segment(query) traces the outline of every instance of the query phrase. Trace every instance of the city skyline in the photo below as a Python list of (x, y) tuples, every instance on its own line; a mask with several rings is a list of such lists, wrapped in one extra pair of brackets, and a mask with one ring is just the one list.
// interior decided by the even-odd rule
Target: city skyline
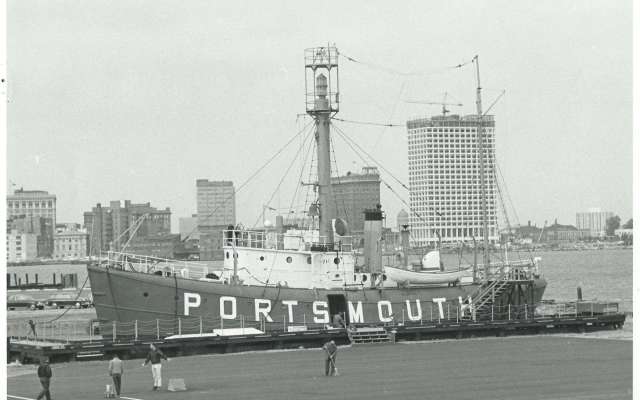
[[(632, 217), (631, 184), (631, 3), (540, 2), (533, 8), (501, 2), (414, 5), (401, 10), (383, 3), (337, 6), (336, 15), (323, 8), (310, 17), (311, 5), (292, 8), (257, 5), (248, 15), (243, 7), (194, 3), (190, 8), (176, 9), (165, 3), (129, 5), (66, 3), (45, 4), (11, 1), (8, 5), (8, 78), (7, 193), (17, 187), (44, 190), (57, 195), (59, 221), (79, 222), (86, 207), (115, 198), (149, 202), (172, 209), (172, 226), (178, 228), (178, 218), (196, 213), (196, 179), (231, 180), (237, 187), (309, 121), (295, 116), (304, 109), (303, 49), (335, 40), (338, 49), (357, 63), (341, 57), (341, 119), (405, 125), (408, 119), (437, 115), (440, 108), (408, 104), (405, 100), (440, 100), (445, 90), (465, 107), (452, 109), (452, 113), (472, 113), (476, 81), (471, 66), (444, 71), (479, 54), (485, 110), (504, 88), (507, 94), (495, 104), (497, 158), (521, 224), (529, 220), (542, 226), (546, 219), (573, 223), (576, 213), (596, 206), (619, 215), (623, 223)], [(408, 183), (406, 127), (382, 127), (336, 122), (339, 127), (404, 183)], [(236, 198), (239, 222), (253, 223), (292, 158), (277, 160)], [(334, 135), (339, 174), (359, 170), (364, 164)], [(382, 206), (391, 219), (405, 206), (382, 185)], [(289, 177), (271, 206), (284, 207), (295, 188), (295, 179)], [(349, 22), (355, 15), (363, 27), (376, 26), (377, 31), (362, 36)], [(491, 26), (466, 16), (489, 11), (494, 19)], [(380, 175), (408, 202), (409, 197), (384, 170)]]

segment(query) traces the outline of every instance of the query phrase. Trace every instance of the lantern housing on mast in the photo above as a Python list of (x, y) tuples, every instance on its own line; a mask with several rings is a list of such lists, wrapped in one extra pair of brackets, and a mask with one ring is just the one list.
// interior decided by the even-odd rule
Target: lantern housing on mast
[(337, 113), (339, 110), (339, 85), (338, 52), (336, 47), (331, 46), (311, 48), (305, 50), (305, 96), (306, 112), (311, 115), (319, 113)]

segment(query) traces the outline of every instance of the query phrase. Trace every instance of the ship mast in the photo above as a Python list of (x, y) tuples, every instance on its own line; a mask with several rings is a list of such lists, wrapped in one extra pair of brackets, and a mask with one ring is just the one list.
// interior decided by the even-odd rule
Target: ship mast
[(488, 222), (487, 199), (485, 175), (484, 154), (484, 130), (482, 106), (481, 93), (481, 89), (478, 54), (473, 59), (476, 65), (477, 81), (476, 99), (477, 115), (477, 147), (479, 162), (480, 186), (480, 192), (483, 233), (483, 253), (484, 279), (487, 280), (487, 273), (490, 261), (489, 256), (489, 241)]
[(326, 238), (328, 244), (333, 244), (333, 236), (332, 221), (335, 217), (335, 212), (330, 204), (333, 198), (331, 182), (330, 147), (330, 120), (339, 110), (338, 67), (338, 50), (334, 47), (329, 46), (307, 49), (305, 51), (305, 76), (306, 112), (314, 118), (316, 127), (317, 159), (319, 218), (319, 224), (320, 236)]

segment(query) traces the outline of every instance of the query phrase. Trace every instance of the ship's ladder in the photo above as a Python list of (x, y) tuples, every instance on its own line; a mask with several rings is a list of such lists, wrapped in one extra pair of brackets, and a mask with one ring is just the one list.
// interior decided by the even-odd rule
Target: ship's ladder
[(510, 281), (505, 279), (498, 279), (488, 282), (472, 299), (472, 303), (474, 306), (476, 314), (479, 315), (485, 312), (495, 301), (498, 298), (510, 288)]

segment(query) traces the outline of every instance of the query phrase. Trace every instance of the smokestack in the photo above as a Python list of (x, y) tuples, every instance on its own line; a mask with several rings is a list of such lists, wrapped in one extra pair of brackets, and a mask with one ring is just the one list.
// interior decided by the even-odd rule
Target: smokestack
[(381, 209), (381, 205), (378, 205), (376, 209), (366, 209), (364, 212), (365, 216), (364, 227), (364, 248), (365, 264), (369, 272), (373, 274), (382, 274), (382, 245), (381, 241), (382, 233), (382, 225), (383, 213)]

